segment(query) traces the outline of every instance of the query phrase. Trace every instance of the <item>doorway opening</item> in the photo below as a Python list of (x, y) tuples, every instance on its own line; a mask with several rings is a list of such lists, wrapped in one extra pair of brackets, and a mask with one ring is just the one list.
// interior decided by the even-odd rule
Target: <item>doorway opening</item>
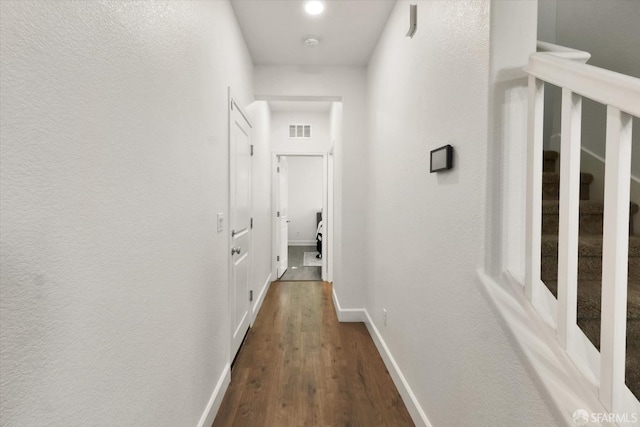
[(288, 154), (275, 154), (276, 175), (275, 184), (276, 202), (277, 278), (282, 281), (320, 281), (327, 276), (323, 272), (328, 256), (325, 247), (330, 239), (324, 225), (328, 223), (328, 210), (326, 206), (327, 159), (325, 154), (312, 155)]
[(273, 277), (277, 280), (311, 280), (333, 282), (334, 256), (334, 245), (338, 244), (334, 238), (334, 186), (338, 185), (334, 178), (334, 165), (339, 155), (342, 131), (342, 103), (339, 97), (296, 97), (274, 96), (261, 98), (267, 101), (270, 109), (270, 142), (272, 157), (272, 229)]

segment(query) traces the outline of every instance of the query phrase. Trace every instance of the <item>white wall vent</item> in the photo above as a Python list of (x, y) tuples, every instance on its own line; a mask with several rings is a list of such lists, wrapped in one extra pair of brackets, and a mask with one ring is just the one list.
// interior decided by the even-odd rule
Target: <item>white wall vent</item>
[(311, 125), (295, 125), (291, 124), (293, 125), (289, 125), (289, 138), (311, 138)]

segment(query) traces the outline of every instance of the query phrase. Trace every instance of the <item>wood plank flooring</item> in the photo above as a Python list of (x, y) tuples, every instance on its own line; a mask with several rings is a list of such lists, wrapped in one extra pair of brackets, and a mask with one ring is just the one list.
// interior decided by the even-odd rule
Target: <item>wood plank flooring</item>
[(267, 293), (262, 308), (237, 357), (231, 376), (231, 381), (213, 426), (272, 426), (277, 427), (296, 426), (414, 426), (376, 348), (363, 323), (339, 323), (333, 306), (331, 284), (320, 282), (274, 282)]

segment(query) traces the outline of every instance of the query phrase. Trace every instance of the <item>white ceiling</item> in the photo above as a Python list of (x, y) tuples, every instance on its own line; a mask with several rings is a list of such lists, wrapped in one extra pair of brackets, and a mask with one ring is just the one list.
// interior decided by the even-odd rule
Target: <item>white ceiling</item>
[(331, 108), (331, 102), (320, 102), (298, 101), (269, 101), (270, 110), (273, 112), (301, 112), (324, 113), (328, 113)]
[[(394, 5), (395, 0), (327, 0), (325, 10), (320, 16), (309, 16), (304, 10), (304, 0), (232, 0), (231, 3), (248, 46), (254, 64), (277, 65), (366, 65), (372, 53)], [(314, 48), (307, 47), (303, 41), (308, 34), (320, 37), (320, 45)]]

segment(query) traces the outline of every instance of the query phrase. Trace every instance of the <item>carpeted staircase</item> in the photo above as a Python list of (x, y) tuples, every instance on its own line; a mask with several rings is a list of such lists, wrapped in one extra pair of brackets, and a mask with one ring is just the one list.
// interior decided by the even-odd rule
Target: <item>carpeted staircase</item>
[[(590, 201), (589, 187), (594, 178), (591, 174), (581, 173), (579, 226), (578, 297), (577, 323), (598, 350), (600, 346), (600, 318), (602, 263), (603, 203)], [(557, 296), (559, 195), (560, 177), (556, 170), (556, 165), (559, 155), (553, 151), (544, 151), (543, 185), (542, 248), (541, 278), (553, 294)], [(638, 211), (638, 205), (633, 202), (630, 206), (629, 272), (627, 315), (628, 320), (627, 327), (626, 384), (636, 396), (640, 399), (640, 236), (634, 235), (634, 216)]]

